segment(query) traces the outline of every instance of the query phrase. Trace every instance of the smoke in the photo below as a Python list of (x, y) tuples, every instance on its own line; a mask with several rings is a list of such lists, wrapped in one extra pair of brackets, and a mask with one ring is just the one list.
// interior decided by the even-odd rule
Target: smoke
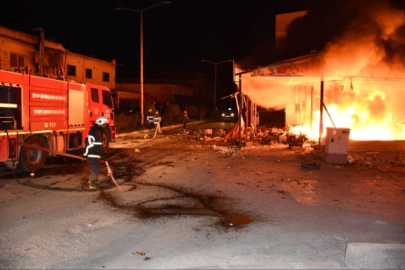
[[(317, 68), (316, 72), (328, 76), (353, 76), (384, 77), (396, 78), (403, 77), (405, 58), (405, 1), (399, 0), (310, 0), (308, 4), (308, 14), (295, 20), (287, 27), (287, 36), (282, 42), (282, 47), (277, 51), (267, 41), (267, 51), (262, 46), (258, 46), (256, 52), (244, 59), (238, 62), (242, 69), (254, 69), (265, 65), (264, 60), (269, 64), (318, 51), (318, 57), (313, 59), (312, 63), (307, 63), (307, 68)], [(303, 73), (313, 73), (315, 70), (308, 70)]]
[(397, 9), (388, 1), (370, 1), (368, 5), (358, 10), (358, 15), (351, 21), (346, 30), (327, 43), (321, 55), (325, 64), (324, 69), (324, 74), (342, 76), (384, 77), (391, 78), (399, 78), (404, 76), (404, 55), (405, 49), (404, 36), (405, 14), (404, 10)]
[(307, 78), (303, 77), (299, 78), (289, 77), (261, 77), (257, 80), (256, 77), (245, 76), (242, 82), (243, 92), (253, 101), (259, 106), (264, 108), (280, 110), (285, 108), (289, 104), (293, 103), (302, 97), (297, 96), (295, 89), (307, 85), (309, 90), (315, 82), (319, 82), (319, 78)]

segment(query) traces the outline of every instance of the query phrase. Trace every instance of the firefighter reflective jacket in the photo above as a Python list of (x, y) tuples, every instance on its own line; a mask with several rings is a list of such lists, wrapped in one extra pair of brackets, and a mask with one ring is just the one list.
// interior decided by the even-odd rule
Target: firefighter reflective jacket
[(154, 114), (153, 121), (156, 126), (161, 120), (161, 117), (157, 114), (155, 116)]
[(85, 140), (86, 147), (85, 151), (84, 156), (88, 158), (103, 158), (103, 146), (102, 142), (103, 138), (102, 139), (103, 128), (99, 126), (95, 123), (91, 128), (87, 137)]

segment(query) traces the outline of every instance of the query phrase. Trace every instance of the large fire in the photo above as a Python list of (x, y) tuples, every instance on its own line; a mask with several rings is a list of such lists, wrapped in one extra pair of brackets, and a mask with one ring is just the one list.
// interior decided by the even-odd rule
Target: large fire
[[(405, 85), (403, 81), (336, 81), (324, 81), (324, 96), (323, 127), (350, 128), (350, 138), (354, 140), (405, 140), (405, 107), (403, 103), (405, 96)], [(259, 81), (254, 76), (250, 80), (245, 78), (243, 82), (245, 92), (257, 105), (272, 108), (286, 108), (287, 125), (291, 125), (290, 132), (304, 134), (309, 138), (315, 140), (319, 139), (320, 115), (320, 85), (319, 78), (286, 78), (260, 77)]]
[(321, 92), (323, 92), (323, 127), (350, 128), (350, 140), (405, 140), (405, 78), (405, 12), (384, 4), (375, 8), (369, 7), (362, 10), (357, 19), (353, 20), (349, 28), (336, 39), (328, 43), (324, 50), (305, 61), (295, 61), (280, 63), (261, 68), (253, 75), (245, 73), (241, 76), (242, 90), (248, 97), (260, 107), (276, 109), (285, 108), (286, 112), (286, 123), (292, 126), (291, 131), (303, 134), (312, 139), (317, 140), (319, 136), (321, 100)]

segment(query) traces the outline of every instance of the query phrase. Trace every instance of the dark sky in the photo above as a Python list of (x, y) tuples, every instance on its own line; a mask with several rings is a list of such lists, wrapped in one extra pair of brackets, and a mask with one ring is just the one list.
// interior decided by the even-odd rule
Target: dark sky
[[(232, 58), (241, 58), (249, 54), (258, 43), (269, 43), (274, 42), (274, 13), (300, 10), (305, 7), (305, 0), (262, 1), (254, 0), (171, 0), (172, 4), (160, 5), (144, 12), (144, 60), (145, 74), (150, 71), (183, 70), (203, 71), (214, 68), (208, 64), (200, 61), (204, 58), (216, 62)], [(0, 19), (0, 24), (10, 28), (32, 34), (37, 34), (34, 28), (41, 27), (45, 28), (45, 37), (60, 43), (70, 51), (106, 60), (117, 59), (117, 63), (124, 65), (121, 70), (139, 68), (140, 42), (140, 17), (139, 13), (128, 11), (114, 11), (115, 7), (121, 6), (136, 9), (142, 9), (147, 8), (162, 1), (156, 0), (123, 1), (119, 0), (89, 1), (84, 0), (58, 1), (8, 1), (2, 4), (2, 15)]]
[[(213, 64), (203, 63), (201, 59), (218, 62), (232, 58), (253, 66), (272, 62), (281, 57), (305, 54), (312, 50), (320, 50), (327, 40), (347, 26), (352, 18), (362, 9), (368, 6), (369, 0), (171, 0), (172, 4), (160, 5), (144, 12), (144, 66), (145, 76), (154, 72), (177, 71), (196, 71), (205, 73), (213, 70)], [(114, 58), (118, 61), (117, 76), (139, 72), (140, 38), (140, 13), (128, 11), (114, 11), (118, 6), (136, 9), (144, 9), (162, 1), (156, 0), (137, 0), (131, 1), (115, 0), (93, 1), (82, 0), (60, 1), (9, 1), (2, 3), (0, 25), (31, 34), (38, 34), (33, 28), (44, 27), (46, 39), (53, 39), (72, 52), (95, 57), (109, 61)], [(289, 55), (277, 55), (274, 51), (274, 34), (275, 14), (303, 10), (313, 10), (311, 16), (299, 22), (291, 31), (295, 34), (286, 45), (289, 49)], [(405, 0), (390, 0), (395, 5), (403, 7)], [(355, 4), (353, 8), (347, 8), (348, 3)]]

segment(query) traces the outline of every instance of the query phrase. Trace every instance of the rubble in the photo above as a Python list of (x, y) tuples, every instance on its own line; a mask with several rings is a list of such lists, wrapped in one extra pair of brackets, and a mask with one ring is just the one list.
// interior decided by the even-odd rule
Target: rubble
[[(239, 152), (253, 151), (258, 149), (269, 150), (289, 149), (298, 154), (302, 154), (309, 153), (320, 148), (319, 143), (309, 139), (303, 134), (294, 134), (290, 133), (286, 130), (279, 128), (257, 127), (254, 133), (250, 127), (243, 134), (236, 136), (235, 128), (226, 130), (224, 129), (206, 129), (188, 130), (178, 135), (187, 135), (189, 139), (199, 143), (189, 147), (200, 147), (197, 145), (210, 147), (219, 154), (232, 155)], [(405, 172), (405, 158), (401, 152), (391, 153), (393, 152), (385, 153), (378, 151), (371, 151), (367, 152), (354, 152), (347, 155), (347, 162), (336, 166), (335, 169), (340, 169), (345, 166), (355, 166), (367, 169), (371, 169), (375, 168), (382, 171)], [(320, 162), (304, 162), (300, 166), (305, 169), (320, 169)], [(323, 153), (319, 151), (319, 159), (323, 160)]]

